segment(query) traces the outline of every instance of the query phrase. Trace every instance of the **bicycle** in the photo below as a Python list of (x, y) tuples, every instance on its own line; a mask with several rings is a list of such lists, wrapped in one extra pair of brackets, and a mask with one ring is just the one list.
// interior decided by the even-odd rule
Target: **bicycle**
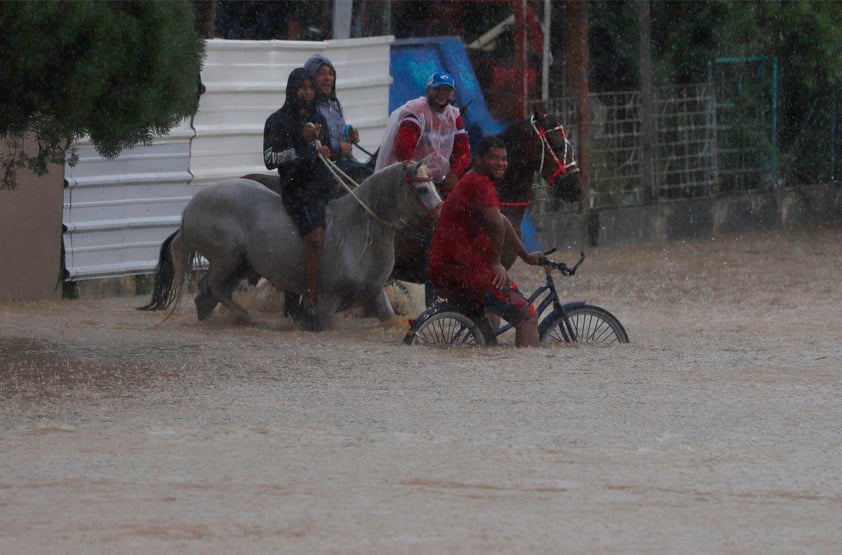
[[(561, 262), (556, 262), (548, 259), (543, 266), (546, 276), (545, 284), (534, 291), (528, 300), (536, 309), (539, 319), (539, 336), (543, 345), (555, 343), (611, 344), (630, 342), (626, 330), (617, 318), (607, 310), (581, 301), (561, 304), (553, 278), (553, 271), (558, 271), (561, 275), (572, 277), (586, 258), (582, 251), (579, 259), (572, 268)], [(410, 321), (410, 327), (403, 340), (406, 345), (493, 345), (497, 343), (497, 337), (514, 327), (509, 322), (496, 329), (492, 326), (484, 309), (460, 305), (444, 299), (426, 310), (415, 319)], [(544, 254), (552, 254), (557, 249), (552, 249)], [(544, 313), (551, 308), (545, 318)]]

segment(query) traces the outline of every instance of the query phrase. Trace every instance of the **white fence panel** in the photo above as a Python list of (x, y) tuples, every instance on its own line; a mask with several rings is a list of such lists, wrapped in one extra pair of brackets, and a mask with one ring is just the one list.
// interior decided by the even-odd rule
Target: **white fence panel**
[(178, 226), (182, 209), (190, 197), (189, 141), (163, 143), (126, 150), (115, 160), (102, 159), (91, 146), (78, 147), (79, 164), (65, 168), (64, 223), (65, 266), (70, 280), (98, 278), (147, 272), (156, 266), (161, 241)]
[[(287, 75), (314, 53), (323, 53), (337, 67), (337, 92), (345, 110), (346, 120), (360, 131), (362, 146), (372, 152), (379, 144), (388, 119), (390, 50), (393, 36), (313, 42), (295, 41), (236, 41), (215, 39), (207, 41), (207, 58), (201, 77), (206, 88), (194, 117), (149, 145), (126, 150), (115, 160), (102, 159), (87, 142), (76, 144), (80, 162), (74, 167), (65, 166), (64, 238), (66, 267), (71, 281), (153, 272), (161, 242), (178, 226), (182, 209), (197, 188), (218, 180), (254, 173), (270, 173), (262, 163), (263, 126), (266, 118), (283, 104)], [(368, 158), (356, 151), (359, 160)]]
[(343, 104), (346, 120), (360, 131), (362, 146), (371, 152), (378, 147), (388, 119), (389, 89), (392, 81), (389, 72), (391, 36), (318, 42), (286, 41), (239, 41), (215, 39), (207, 42), (207, 58), (202, 73), (202, 81), (206, 89), (200, 100), (199, 110), (194, 119), (196, 134), (191, 150), (191, 167), (196, 185), (202, 185), (222, 179), (253, 173), (269, 173), (262, 160), (263, 128), (266, 118), (283, 104), (288, 75), (294, 68), (299, 67), (314, 53), (321, 53), (330, 59), (337, 71), (337, 95)]

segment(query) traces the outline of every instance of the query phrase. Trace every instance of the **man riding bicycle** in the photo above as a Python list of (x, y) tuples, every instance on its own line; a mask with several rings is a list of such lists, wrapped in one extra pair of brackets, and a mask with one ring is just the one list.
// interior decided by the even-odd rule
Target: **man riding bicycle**
[(526, 300), (501, 263), (502, 248), (509, 245), (526, 264), (539, 265), (546, 260), (541, 252), (528, 253), (508, 219), (502, 215), (494, 183), (502, 177), (508, 165), (505, 143), (498, 136), (486, 136), (480, 142), (472, 170), (457, 183), (445, 200), (430, 246), (428, 258), (430, 279), (441, 295), (453, 302), (483, 312), (487, 310), (502, 317), (513, 325), (516, 331), (516, 346), (521, 347), (540, 346), (537, 315), (533, 306)]

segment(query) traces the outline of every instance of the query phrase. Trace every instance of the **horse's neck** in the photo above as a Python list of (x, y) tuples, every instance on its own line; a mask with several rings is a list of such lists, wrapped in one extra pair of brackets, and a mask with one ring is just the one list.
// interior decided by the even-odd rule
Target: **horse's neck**
[[(335, 202), (336, 217), (345, 222), (369, 219), (378, 219), (380, 224), (384, 222), (396, 223), (401, 213), (402, 202), (400, 195), (403, 190), (400, 183), (396, 182), (397, 178), (392, 173), (375, 175), (374, 182), (370, 179), (354, 191), (355, 198), (351, 195), (346, 195)], [(365, 207), (375, 214), (377, 218), (373, 218)]]
[(501, 136), (506, 144), (509, 155), (509, 166), (498, 189), (498, 193), (502, 201), (518, 199), (531, 191), (533, 174), (540, 169), (541, 162), (540, 158), (541, 154), (540, 144), (527, 120), (511, 125)]

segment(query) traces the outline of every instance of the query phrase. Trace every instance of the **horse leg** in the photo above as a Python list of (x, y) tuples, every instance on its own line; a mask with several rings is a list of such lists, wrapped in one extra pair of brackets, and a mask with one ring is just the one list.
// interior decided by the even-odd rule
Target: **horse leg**
[(436, 221), (431, 221), (422, 227), (404, 228), (397, 232), (395, 239), (395, 261), (392, 273), (391, 279), (415, 283), (424, 283), (426, 275), (427, 255), (427, 248), (432, 237)]
[(300, 294), (288, 291), (284, 291), (284, 315), (296, 322), (301, 314), (301, 302), (302, 298)]
[(366, 307), (366, 313), (373, 314), (381, 321), (385, 321), (395, 316), (394, 310), (386, 292), (384, 287), (373, 293), (369, 302)]
[(412, 228), (405, 228), (397, 233), (395, 244), (395, 262), (390, 279), (425, 284), (425, 300), (426, 306), (430, 306), (438, 296), (436, 290), (428, 278), (428, 265), (427, 256), (435, 227), (436, 221), (428, 220), (422, 227)]
[(438, 296), (438, 291), (429, 278), (428, 259), (428, 253), (432, 238), (432, 232), (425, 237), (424, 248), (422, 252), (422, 277), (425, 290), (425, 303), (427, 307), (432, 306)]
[(438, 291), (434, 286), (429, 280), (425, 279), (424, 283), (425, 291), (425, 305), (428, 307), (432, 306), (438, 297)]
[(198, 289), (199, 291), (194, 300), (197, 310), (197, 316), (199, 321), (202, 321), (209, 317), (218, 303), (218, 302), (211, 294), (208, 287), (207, 275), (205, 275), (198, 281)]
[(200, 292), (195, 299), (199, 320), (203, 320), (209, 316), (216, 304), (220, 303), (233, 313), (236, 322), (249, 323), (250, 319), (248, 312), (233, 300), (231, 296), (240, 278), (238, 273), (239, 263), (217, 264), (211, 263), (207, 273), (200, 282)]
[(220, 303), (233, 313), (235, 322), (241, 324), (252, 324), (251, 318), (247, 311), (243, 308), (231, 298), (231, 294), (236, 287), (238, 280), (234, 280), (233, 284), (226, 287), (227, 295), (220, 299)]

